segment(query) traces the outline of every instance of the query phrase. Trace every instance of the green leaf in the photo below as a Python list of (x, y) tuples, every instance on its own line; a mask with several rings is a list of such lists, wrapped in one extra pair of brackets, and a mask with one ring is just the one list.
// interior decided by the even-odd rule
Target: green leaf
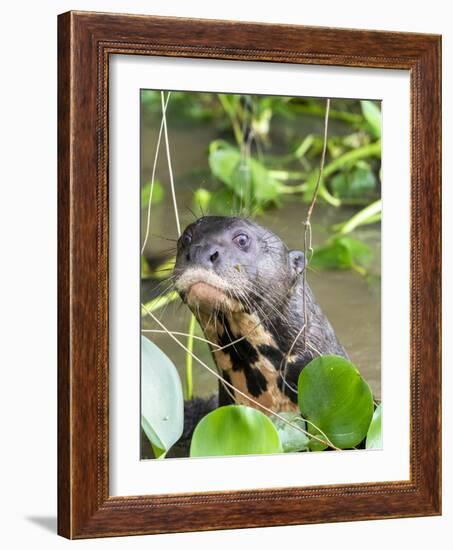
[(374, 137), (379, 138), (381, 137), (381, 110), (378, 102), (366, 100), (362, 100), (361, 103), (362, 112), (364, 117), (367, 122)]
[(366, 439), (366, 449), (382, 449), (382, 425), (381, 421), (382, 411), (382, 406), (381, 404), (376, 407), (373, 415), (371, 423), (369, 427)]
[(270, 419), (258, 410), (242, 405), (227, 405), (219, 408), (211, 412), (202, 419), (196, 427), (193, 434), (190, 451), (190, 457), (218, 456), (237, 455), (282, 453), (282, 448), (278, 432)]
[(152, 445), (156, 456), (166, 453), (181, 436), (183, 431), (184, 417), (184, 405), (181, 381), (175, 366), (165, 354), (154, 344), (142, 335), (141, 340), (141, 426)]
[(268, 205), (272, 203), (277, 203), (280, 196), (284, 191), (284, 186), (279, 180), (272, 176), (270, 172), (265, 166), (255, 159), (250, 157), (243, 157), (238, 148), (234, 147), (223, 141), (215, 141), (210, 144), (209, 163), (212, 173), (228, 187), (234, 194), (242, 199), (245, 206), (250, 208), (255, 205), (260, 207)]
[(338, 236), (329, 240), (325, 246), (315, 249), (310, 265), (316, 269), (332, 270), (347, 269), (353, 269), (359, 266), (367, 266), (372, 258), (372, 253), (370, 248), (364, 242), (344, 236)]
[(353, 264), (368, 265), (372, 258), (372, 253), (370, 247), (366, 244), (359, 240), (350, 237), (342, 236), (336, 238), (336, 242), (340, 242), (342, 245), (348, 249), (352, 259)]
[(232, 213), (238, 210), (237, 198), (233, 191), (226, 187), (221, 188), (212, 192), (201, 188), (197, 190), (194, 194), (192, 202), (194, 211), (200, 215), (208, 213), (212, 215), (232, 215)]
[[(155, 179), (154, 184), (152, 198), (152, 206), (160, 203), (163, 201), (165, 193), (163, 187), (159, 181)], [(151, 192), (151, 182), (147, 182), (141, 189), (141, 208), (147, 208), (148, 206), (150, 196)]]
[(229, 188), (224, 188), (214, 192), (213, 195), (210, 206), (210, 213), (214, 214), (223, 215), (232, 215), (232, 213), (237, 211), (239, 207), (236, 203), (237, 203), (237, 198), (235, 194)]
[(218, 140), (211, 143), (209, 149), (209, 163), (212, 173), (223, 182), (230, 186), (232, 185), (232, 175), (240, 159), (240, 154), (238, 149), (222, 141)]
[(360, 160), (352, 170), (344, 172), (340, 172), (331, 179), (330, 184), (334, 195), (341, 198), (359, 198), (370, 195), (374, 191), (377, 181), (376, 177), (370, 166), (366, 163)]
[(379, 199), (361, 210), (345, 222), (334, 226), (334, 230), (338, 231), (342, 234), (346, 234), (352, 231), (359, 226), (375, 223), (381, 220), (382, 206), (382, 201)]
[(339, 269), (350, 269), (352, 266), (352, 259), (349, 250), (342, 243), (337, 240), (335, 240), (322, 247), (316, 249), (310, 262), (310, 266), (316, 269), (334, 270)]
[[(308, 449), (310, 438), (305, 434), (299, 430), (291, 427), (285, 422), (277, 417), (272, 417), (272, 421), (277, 429), (283, 449), (283, 452), (293, 452), (304, 451)], [(278, 414), (296, 426), (306, 431), (306, 425), (304, 419), (299, 414), (292, 412), (281, 412)]]
[(194, 191), (192, 200), (195, 207), (197, 209), (201, 212), (207, 212), (210, 206), (212, 198), (212, 192), (206, 189), (202, 188), (198, 188), (198, 189)]
[(302, 416), (319, 428), (335, 446), (342, 449), (351, 448), (359, 444), (366, 436), (373, 414), (373, 399), (369, 385), (364, 381), (356, 367), (349, 361), (339, 356), (331, 355), (325, 355), (313, 360), (301, 372), (298, 382), (298, 401)]

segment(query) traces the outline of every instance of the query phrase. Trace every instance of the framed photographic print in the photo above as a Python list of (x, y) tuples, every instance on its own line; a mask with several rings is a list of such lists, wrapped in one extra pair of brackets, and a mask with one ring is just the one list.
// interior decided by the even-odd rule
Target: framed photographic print
[(441, 514), (440, 317), (440, 37), (432, 35), (76, 12), (59, 16), (59, 435), (59, 534), (78, 538), (430, 515)]

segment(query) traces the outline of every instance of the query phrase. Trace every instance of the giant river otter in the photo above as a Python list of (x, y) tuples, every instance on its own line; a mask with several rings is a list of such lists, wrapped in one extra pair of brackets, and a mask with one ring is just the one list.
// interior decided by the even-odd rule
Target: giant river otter
[[(240, 217), (204, 216), (187, 226), (178, 241), (176, 262), (174, 270), (175, 286), (181, 297), (195, 315), (211, 345), (211, 351), (222, 378), (232, 385), (219, 384), (219, 406), (233, 402), (257, 407), (255, 401), (276, 412), (297, 410), (297, 380), (302, 369), (314, 357), (326, 354), (334, 354), (347, 357), (345, 350), (338, 341), (332, 327), (320, 308), (307, 284), (305, 284), (305, 316), (304, 311), (304, 285), (302, 273), (305, 268), (305, 259), (302, 252), (288, 249), (278, 236), (250, 220)], [(304, 319), (308, 322), (304, 334)]]

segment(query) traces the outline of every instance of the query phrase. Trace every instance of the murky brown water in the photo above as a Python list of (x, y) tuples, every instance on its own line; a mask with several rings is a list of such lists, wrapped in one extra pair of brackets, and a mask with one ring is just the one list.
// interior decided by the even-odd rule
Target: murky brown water
[[(308, 282), (351, 358), (370, 385), (376, 398), (380, 398), (381, 315), (380, 310), (380, 229), (377, 224), (357, 230), (354, 235), (368, 244), (374, 253), (374, 260), (370, 270), (373, 277), (369, 280), (352, 271), (308, 272)], [(206, 126), (187, 129), (169, 119), (168, 123), (171, 146), (173, 171), (176, 184), (178, 207), (182, 227), (194, 220), (190, 211), (192, 191), (201, 186), (209, 189), (210, 181), (207, 160), (207, 148), (211, 140), (218, 137), (217, 133)], [(146, 251), (147, 256), (155, 256), (176, 244), (165, 239), (177, 239), (177, 234), (169, 187), (169, 181), (165, 153), (162, 148), (157, 170), (157, 177), (168, 190), (162, 203), (153, 208), (150, 237)], [(290, 248), (302, 248), (302, 221), (305, 217), (307, 206), (298, 200), (286, 201), (283, 207), (269, 211), (259, 218), (259, 223), (270, 228), (284, 240)], [(356, 211), (350, 207), (332, 208), (318, 203), (315, 208), (312, 220), (314, 246), (323, 243), (327, 237), (329, 227), (350, 217)], [(142, 162), (141, 166), (142, 184), (150, 179), (159, 122), (145, 119), (142, 129)], [(190, 316), (187, 307), (174, 302), (158, 314), (167, 327), (174, 331), (186, 332)], [(167, 335), (147, 333), (153, 340), (174, 362), (183, 377), (186, 354)], [(217, 383), (213, 376), (194, 362), (194, 393), (205, 397), (217, 390)], [(205, 363), (213, 365), (207, 345), (195, 342), (194, 351)], [(145, 301), (152, 294), (149, 285), (145, 284), (142, 289), (142, 297)], [(151, 320), (143, 318), (142, 329), (156, 328)], [(142, 232), (145, 226), (145, 211), (142, 211)]]

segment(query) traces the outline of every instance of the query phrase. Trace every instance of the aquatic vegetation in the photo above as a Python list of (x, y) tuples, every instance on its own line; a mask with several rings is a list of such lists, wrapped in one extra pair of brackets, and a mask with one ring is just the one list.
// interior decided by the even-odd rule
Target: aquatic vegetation
[[(302, 98), (246, 96), (228, 94), (172, 92), (165, 97), (160, 92), (146, 91), (141, 94), (143, 117), (168, 116), (179, 125), (199, 127), (207, 123), (216, 135), (207, 138), (204, 159), (187, 172), (196, 181), (190, 194), (194, 216), (206, 214), (239, 214), (258, 218), (269, 211), (277, 212), (288, 203), (300, 203), (302, 212), (309, 211), (301, 237), (310, 268), (317, 270), (350, 270), (367, 277), (373, 257), (372, 249), (361, 239), (360, 228), (380, 223), (382, 211), (380, 196), (381, 122), (380, 103), (372, 101), (332, 100), (326, 113), (325, 100)], [(190, 445), (190, 456), (216, 456), (349, 449), (364, 445), (370, 449), (382, 447), (381, 428), (381, 404), (375, 410), (371, 389), (353, 363), (337, 356), (321, 356), (312, 360), (301, 372), (298, 381), (298, 413), (276, 412), (264, 409), (252, 399), (249, 405), (230, 405), (218, 408), (204, 416), (195, 428)], [(182, 436), (184, 421), (184, 399), (191, 401), (195, 395), (193, 377), (194, 363), (215, 374), (195, 353), (195, 345), (212, 346), (201, 334), (195, 317), (191, 315), (185, 332), (171, 332), (154, 314), (164, 312), (169, 304), (181, 303), (170, 278), (175, 260), (175, 246), (159, 262), (147, 256), (145, 238), (141, 259), (141, 277), (161, 291), (144, 300), (142, 316), (150, 316), (160, 328), (147, 331), (166, 333), (185, 350), (184, 377), (179, 375), (176, 367), (160, 349), (145, 338), (142, 347), (142, 427), (153, 448), (154, 456), (163, 458)], [(313, 205), (319, 200), (327, 210), (347, 206), (353, 211), (347, 218), (330, 226), (324, 241), (312, 249), (310, 216)], [(155, 177), (155, 164), (152, 178), (141, 187), (141, 208), (159, 212), (170, 193)], [(300, 117), (314, 121), (306, 132), (303, 125), (285, 125), (283, 121), (296, 120)], [(178, 231), (179, 227), (171, 163), (168, 158), (168, 168)], [(322, 119), (331, 119), (328, 136)], [(164, 134), (168, 154), (167, 125)]]
[[(287, 412), (266, 414), (257, 408), (258, 403), (250, 403), (255, 406), (229, 405), (217, 408), (202, 418), (195, 428), (191, 441), (190, 457), (320, 451), (329, 447), (337, 450), (354, 448), (366, 439), (366, 449), (381, 448), (381, 404), (374, 411), (373, 397), (369, 386), (352, 363), (339, 356), (321, 356), (311, 361), (300, 373), (298, 383), (298, 399), (300, 414)], [(142, 427), (151, 443), (156, 457), (163, 458), (182, 433), (183, 419), (182, 392), (176, 368), (158, 348), (145, 339), (142, 343), (142, 374), (144, 379), (142, 399), (145, 403), (142, 413)]]
[(261, 412), (253, 408), (241, 405), (227, 405), (216, 409), (204, 417), (195, 428), (191, 442), (190, 457), (222, 456), (252, 454), (270, 454), (282, 452), (282, 447), (277, 429), (267, 416)]
[(184, 413), (183, 396), (181, 382), (175, 366), (171, 361), (153, 342), (142, 336), (141, 341), (141, 425), (152, 446), (156, 458), (163, 458), (168, 451), (182, 435), (184, 422)]
[[(343, 449), (355, 447), (365, 438), (373, 415), (373, 401), (371, 389), (368, 384), (364, 381), (356, 367), (350, 362), (341, 357), (331, 355), (318, 357), (310, 362), (301, 372), (298, 382), (298, 401), (302, 416), (309, 421), (308, 430), (313, 435), (327, 436), (326, 447), (329, 441), (337, 447)], [(318, 449), (319, 442), (314, 439), (312, 448)]]
[(380, 403), (375, 409), (371, 423), (369, 427), (366, 439), (366, 449), (381, 449), (382, 447), (382, 406)]

